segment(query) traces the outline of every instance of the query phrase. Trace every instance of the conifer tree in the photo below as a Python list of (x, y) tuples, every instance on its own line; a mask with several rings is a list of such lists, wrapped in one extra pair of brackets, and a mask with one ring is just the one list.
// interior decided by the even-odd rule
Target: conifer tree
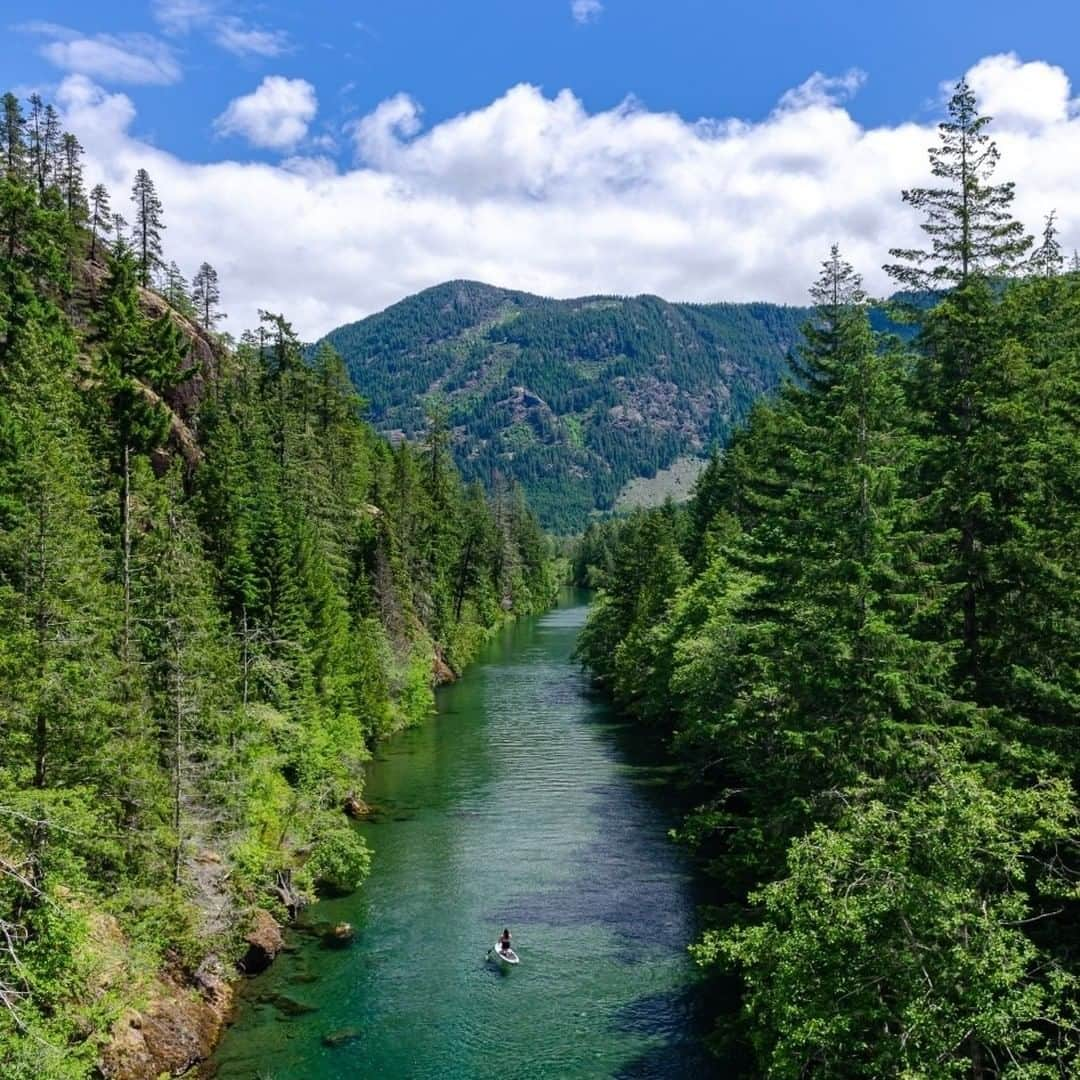
[(126, 246), (128, 242), (125, 233), (128, 223), (125, 217), (119, 213), (115, 212), (111, 215), (113, 239), (113, 248), (114, 252), (119, 252), (122, 247)]
[(143, 287), (149, 287), (155, 272), (162, 264), (162, 249), (161, 234), (165, 227), (162, 218), (162, 205), (148, 172), (144, 169), (138, 169), (132, 189), (132, 201), (135, 207), (135, 218), (133, 243), (138, 259), (140, 283)]
[(45, 141), (46, 134), (45, 104), (39, 93), (33, 92), (28, 99), (30, 110), (26, 122), (28, 164), (33, 181), (37, 186), (39, 195), (43, 195), (48, 177), (50, 163)]
[(1056, 276), (1063, 272), (1065, 261), (1057, 236), (1056, 211), (1051, 211), (1046, 218), (1040, 243), (1031, 254), (1030, 265), (1033, 273), (1048, 278)]
[(1020, 223), (1011, 216), (1010, 209), (1014, 196), (1014, 183), (993, 184), (992, 177), (1001, 155), (986, 130), (992, 118), (979, 114), (975, 95), (966, 81), (959, 82), (949, 103), (949, 119), (939, 125), (940, 144), (930, 150), (931, 170), (935, 178), (943, 182), (941, 186), (903, 191), (904, 202), (926, 214), (922, 227), (931, 240), (930, 249), (892, 249), (891, 254), (900, 261), (885, 268), (901, 285), (918, 290), (940, 290), (966, 282), (972, 274), (1004, 275), (1018, 267), (1032, 242)]
[(208, 262), (202, 262), (192, 282), (191, 300), (198, 318), (206, 330), (213, 331), (218, 323), (224, 316), (219, 312), (220, 296), (217, 271)]
[(95, 319), (101, 350), (102, 383), (110, 414), (112, 463), (119, 482), (119, 579), (122, 587), (124, 616), (121, 655), (127, 665), (133, 660), (132, 641), (133, 612), (132, 603), (132, 490), (135, 456), (161, 445), (170, 427), (169, 413), (158, 395), (176, 380), (184, 352), (176, 328), (167, 314), (150, 324), (140, 309), (137, 288), (138, 270), (134, 254), (123, 248), (109, 259), (109, 271)]
[(175, 261), (171, 261), (165, 269), (163, 283), (162, 295), (173, 308), (182, 312), (190, 310), (191, 304), (188, 295), (187, 282)]
[(954, 538), (939, 571), (950, 601), (944, 612), (944, 623), (929, 631), (947, 639), (958, 636), (962, 645), (956, 660), (970, 693), (981, 697), (983, 628), (986, 617), (988, 556), (997, 541), (993, 491), (1004, 445), (994, 435), (1000, 415), (994, 401), (1003, 388), (996, 355), (998, 299), (992, 281), (1020, 268), (1032, 241), (1010, 214), (1014, 185), (991, 183), (999, 155), (986, 130), (990, 118), (979, 115), (972, 90), (962, 81), (950, 103), (950, 120), (940, 125), (940, 146), (930, 150), (933, 171), (947, 186), (904, 193), (905, 201), (927, 213), (923, 228), (933, 240), (931, 251), (893, 251), (903, 262), (886, 268), (903, 284), (917, 288), (953, 287), (947, 297), (923, 320), (915, 382), (916, 401), (929, 426), (922, 481), (932, 494), (924, 505), (929, 514), (924, 526), (931, 534)]
[(105, 185), (99, 182), (91, 190), (89, 200), (89, 207), (91, 238), (89, 257), (92, 262), (97, 260), (99, 240), (103, 241), (113, 230), (113, 221), (111, 213), (109, 195)]
[(68, 215), (73, 224), (82, 225), (88, 216), (87, 202), (83, 182), (83, 169), (81, 160), (83, 149), (77, 138), (73, 134), (65, 133), (62, 138), (58, 182)]
[(14, 94), (7, 92), (2, 98), (3, 118), (0, 133), (3, 174), (5, 178), (11, 181), (21, 181), (25, 179), (27, 166), (26, 157), (26, 123), (19, 100)]

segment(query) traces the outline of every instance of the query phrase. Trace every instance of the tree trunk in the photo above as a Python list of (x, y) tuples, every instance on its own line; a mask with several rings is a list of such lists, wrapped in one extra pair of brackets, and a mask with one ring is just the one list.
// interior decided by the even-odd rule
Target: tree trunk
[[(35, 617), (37, 656), (37, 682), (39, 689), (45, 685), (48, 614), (46, 591), (48, 580), (46, 539), (48, 522), (46, 500), (43, 492), (38, 501), (38, 593)], [(40, 789), (46, 786), (48, 723), (44, 702), (39, 698), (36, 707), (35, 736), (35, 767), (34, 786)]]
[(122, 479), (121, 502), (122, 550), (123, 625), (122, 656), (126, 674), (130, 664), (131, 654), (131, 538), (130, 517), (131, 473), (131, 446), (125, 439), (122, 454)]

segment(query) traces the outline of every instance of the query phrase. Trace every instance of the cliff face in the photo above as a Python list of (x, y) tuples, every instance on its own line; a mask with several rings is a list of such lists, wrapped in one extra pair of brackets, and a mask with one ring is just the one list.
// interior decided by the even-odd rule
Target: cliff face
[(210, 956), (190, 984), (164, 976), (156, 983), (150, 1003), (141, 1011), (129, 1010), (114, 1024), (110, 1041), (101, 1058), (100, 1071), (109, 1080), (156, 1080), (163, 1075), (180, 1076), (209, 1057), (221, 1036), (232, 1010), (233, 988), (220, 961)]

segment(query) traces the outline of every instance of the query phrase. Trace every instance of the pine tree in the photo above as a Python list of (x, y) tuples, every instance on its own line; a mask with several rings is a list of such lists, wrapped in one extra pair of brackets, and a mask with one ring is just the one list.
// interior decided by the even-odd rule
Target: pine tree
[(213, 331), (219, 321), (225, 317), (218, 309), (220, 302), (220, 294), (217, 271), (208, 262), (202, 262), (192, 282), (191, 300), (198, 318), (206, 330)]
[(45, 142), (46, 134), (45, 104), (39, 93), (34, 92), (28, 98), (30, 110), (26, 123), (28, 163), (31, 175), (40, 195), (44, 195), (50, 164)]
[(114, 253), (118, 253), (128, 243), (125, 232), (129, 224), (122, 214), (118, 213), (113, 213), (111, 217), (113, 240), (113, 247)]
[(0, 155), (2, 155), (3, 174), (6, 179), (15, 182), (21, 182), (26, 179), (27, 161), (26, 136), (26, 123), (18, 98), (9, 92), (4, 94), (2, 101), (3, 112), (2, 125), (0, 132)]
[(162, 205), (148, 172), (144, 169), (138, 169), (132, 189), (132, 200), (135, 206), (134, 245), (138, 259), (140, 283), (143, 287), (149, 287), (155, 272), (162, 264), (162, 249), (161, 234), (165, 227), (162, 218)]
[(1056, 276), (1063, 272), (1065, 260), (1057, 239), (1056, 212), (1052, 211), (1046, 216), (1041, 242), (1031, 255), (1030, 266), (1033, 273), (1048, 278)]
[(1018, 267), (1033, 241), (1009, 212), (1015, 194), (1013, 183), (992, 184), (992, 176), (1001, 155), (985, 130), (992, 119), (979, 115), (974, 93), (965, 81), (959, 82), (949, 103), (949, 119), (939, 125), (940, 145), (930, 150), (931, 172), (945, 184), (938, 187), (912, 189), (903, 192), (904, 201), (927, 216), (922, 228), (931, 239), (931, 249), (893, 249), (890, 253), (901, 262), (884, 267), (901, 285), (918, 290), (937, 290), (964, 283), (973, 274), (1004, 275)]
[(179, 333), (167, 314), (150, 324), (141, 311), (137, 289), (137, 264), (131, 252), (122, 249), (109, 259), (109, 272), (94, 320), (101, 351), (102, 387), (109, 407), (111, 431), (110, 448), (119, 489), (119, 579), (122, 586), (124, 615), (121, 654), (126, 666), (133, 661), (132, 552), (132, 491), (135, 456), (155, 448), (163, 442), (170, 427), (170, 417), (158, 394), (172, 385), (178, 376), (183, 354)]
[(89, 257), (92, 262), (97, 260), (99, 237), (104, 243), (104, 238), (113, 232), (113, 220), (111, 215), (109, 195), (105, 185), (99, 182), (91, 189), (89, 201), (91, 240)]
[(998, 337), (996, 322), (999, 300), (993, 280), (1019, 268), (1032, 240), (1009, 214), (1014, 185), (990, 183), (999, 155), (986, 130), (990, 118), (979, 116), (970, 87), (961, 82), (950, 104), (951, 121), (940, 125), (941, 146), (930, 151), (934, 174), (949, 182), (949, 186), (903, 193), (906, 201), (927, 213), (923, 228), (933, 239), (932, 251), (893, 251), (906, 262), (886, 268), (903, 284), (918, 288), (953, 286), (943, 301), (923, 319), (915, 381), (916, 402), (928, 425), (922, 481), (927, 491), (925, 528), (951, 547), (939, 569), (948, 600), (943, 621), (929, 632), (946, 639), (959, 637), (958, 669), (970, 693), (981, 697), (989, 556), (1000, 535), (993, 509), (995, 476), (1002, 464), (995, 398), (1004, 390), (997, 357)]
[(0, 639), (4, 644), (4, 725), (0, 725), (0, 754), (25, 782), (39, 788), (83, 784), (92, 777), (98, 754), (110, 733), (115, 673), (109, 659), (112, 600), (104, 575), (106, 563), (97, 522), (90, 453), (78, 421), (79, 406), (72, 374), (74, 367), (74, 341), (45, 320), (30, 323), (0, 384), (5, 405), (0, 412), (0, 584)]
[(174, 885), (182, 885), (188, 857), (195, 845), (206, 846), (215, 816), (209, 807), (207, 787), (216, 758), (205, 749), (213, 746), (223, 720), (222, 711), (232, 694), (233, 668), (211, 588), (211, 577), (202, 548), (201, 538), (185, 502), (179, 462), (149, 492), (147, 531), (141, 546), (137, 593), (142, 654), (149, 669), (160, 753), (168, 772), (169, 805), (168, 818), (172, 841), (168, 871)]
[(77, 138), (68, 132), (62, 136), (61, 148), (60, 169), (58, 176), (59, 184), (69, 218), (73, 224), (80, 225), (84, 223), (88, 215), (87, 201), (83, 183), (83, 169), (81, 159), (83, 149)]
[(165, 300), (176, 310), (183, 311), (190, 308), (190, 301), (188, 297), (187, 282), (175, 261), (171, 261), (164, 270), (162, 294)]

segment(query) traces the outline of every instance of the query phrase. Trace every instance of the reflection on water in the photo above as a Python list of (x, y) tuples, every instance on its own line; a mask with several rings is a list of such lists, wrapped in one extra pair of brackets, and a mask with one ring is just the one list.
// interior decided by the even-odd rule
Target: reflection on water
[[(378, 813), (361, 827), (375, 851), (372, 875), (360, 894), (319, 904), (305, 914), (308, 927), (344, 919), (357, 926), (357, 940), (349, 950), (326, 949), (317, 933), (295, 935), (295, 948), (247, 988), (240, 1018), (214, 1060), (220, 1080), (264, 1076), (284, 1080), (526, 1078), (715, 1076), (696, 1040), (699, 998), (684, 944), (694, 936), (693, 898), (687, 865), (667, 839), (670, 773), (645, 764), (604, 704), (591, 694), (570, 653), (586, 612), (580, 597), (570, 596), (564, 607), (506, 629), (458, 684), (440, 691), (438, 718), (395, 739), (380, 751), (364, 795)], [(485, 953), (505, 924), (511, 928), (522, 963), (511, 971), (486, 962)]]

